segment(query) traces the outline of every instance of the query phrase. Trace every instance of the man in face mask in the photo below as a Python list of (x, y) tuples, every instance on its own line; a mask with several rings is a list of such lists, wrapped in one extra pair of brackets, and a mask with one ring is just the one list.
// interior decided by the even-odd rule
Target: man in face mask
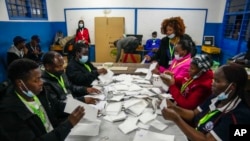
[(75, 85), (79, 85), (84, 86), (91, 87), (91, 83), (96, 79), (98, 79), (98, 76), (101, 74), (106, 74), (107, 72), (108, 71), (104, 68), (97, 69), (88, 59), (88, 48), (86, 44), (82, 43), (76, 43), (74, 46), (73, 55), (73, 59), (70, 60), (66, 69), (66, 73), (70, 81)]
[(96, 93), (96, 94), (100, 93), (100, 91), (94, 88), (90, 88), (82, 86), (77, 86), (72, 84), (68, 79), (65, 73), (64, 72), (64, 60), (62, 56), (57, 52), (53, 51), (50, 51), (44, 55), (43, 60), (43, 64), (45, 68), (45, 72), (44, 70), (42, 77), (43, 78), (45, 87), (49, 90), (53, 98), (57, 99), (61, 101), (65, 101), (66, 100), (68, 96), (72, 96), (79, 100), (89, 104), (95, 104), (98, 100), (90, 97), (83, 97), (87, 94), (92, 93)]

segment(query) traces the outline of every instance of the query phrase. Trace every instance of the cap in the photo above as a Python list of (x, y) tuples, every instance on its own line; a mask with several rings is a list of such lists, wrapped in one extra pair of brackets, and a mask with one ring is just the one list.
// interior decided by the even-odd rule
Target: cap
[(26, 39), (24, 39), (24, 38), (20, 36), (16, 36), (13, 40), (14, 44), (19, 43), (26, 41)]
[(30, 38), (33, 40), (36, 40), (39, 44), (40, 40), (40, 39), (38, 35), (34, 35)]

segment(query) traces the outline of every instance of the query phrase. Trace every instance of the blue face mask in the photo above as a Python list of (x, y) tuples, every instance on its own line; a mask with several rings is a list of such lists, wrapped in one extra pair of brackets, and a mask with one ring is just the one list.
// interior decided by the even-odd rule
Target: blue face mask
[(88, 56), (83, 56), (85, 55), (81, 56), (80, 60), (79, 58), (80, 63), (84, 63), (83, 64), (87, 62), (88, 60)]
[(224, 92), (220, 93), (217, 97), (218, 101), (221, 101), (227, 99), (229, 95), (232, 91), (231, 89), (227, 94), (226, 92), (232, 84), (232, 82), (226, 89)]
[(174, 39), (175, 35), (173, 32), (172, 34), (168, 35), (168, 38), (172, 39), (173, 37)]
[(21, 81), (21, 82), (27, 91), (25, 91), (20, 87), (21, 90), (23, 94), (27, 95), (26, 96), (31, 98), (35, 96), (34, 95), (33, 92), (28, 89), (22, 80)]

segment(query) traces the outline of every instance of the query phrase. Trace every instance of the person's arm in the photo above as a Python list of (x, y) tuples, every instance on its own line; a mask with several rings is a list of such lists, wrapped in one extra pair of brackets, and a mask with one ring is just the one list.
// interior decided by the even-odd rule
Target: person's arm
[(164, 118), (164, 119), (173, 121), (183, 132), (187, 137), (189, 140), (196, 141), (216, 141), (214, 137), (210, 134), (212, 133), (203, 134), (202, 132), (198, 131), (183, 120), (183, 118), (174, 110), (170, 108), (165, 108), (162, 110), (162, 114)]

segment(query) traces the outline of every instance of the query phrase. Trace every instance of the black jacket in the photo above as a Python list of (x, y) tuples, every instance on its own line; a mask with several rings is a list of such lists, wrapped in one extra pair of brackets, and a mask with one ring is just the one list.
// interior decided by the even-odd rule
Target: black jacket
[[(169, 52), (169, 38), (166, 36), (167, 37), (163, 37), (161, 40), (160, 46), (158, 50), (152, 58), (151, 60), (154, 60), (158, 62), (160, 66), (162, 66), (166, 68), (170, 67), (169, 66), (169, 61), (173, 59), (174, 58), (174, 54), (172, 57), (172, 59)], [(191, 47), (192, 47), (191, 50), (191, 55), (192, 57), (196, 54), (197, 50), (196, 51), (196, 46), (192, 39), (188, 34), (184, 34), (184, 35), (180, 37), (180, 40), (188, 40)]]
[(63, 89), (58, 82), (57, 79), (51, 76), (45, 71), (44, 71), (42, 75), (42, 77), (44, 81), (44, 86), (48, 91), (50, 94), (52, 98), (57, 100), (62, 101), (66, 100), (67, 96), (67, 94), (72, 94), (73, 97), (81, 101), (84, 101), (84, 95), (88, 94), (87, 93), (87, 88), (83, 86), (77, 86), (72, 84), (68, 79), (65, 73), (63, 74), (62, 75), (65, 84), (66, 90), (67, 88), (67, 93), (65, 93)]
[(87, 68), (82, 64), (81, 64), (74, 59), (71, 59), (66, 69), (66, 73), (69, 79), (73, 84), (82, 86), (83, 85), (89, 87), (90, 87), (92, 82), (96, 79), (98, 79), (99, 73), (98, 75), (97, 69), (93, 64), (88, 61), (88, 62), (85, 63), (90, 67), (91, 71), (90, 73)]
[(33, 140), (40, 141), (63, 141), (67, 136), (71, 130), (72, 124), (67, 119), (64, 123), (59, 124), (57, 120), (57, 115), (53, 112), (52, 108), (58, 112), (64, 113), (62, 112), (65, 107), (65, 103), (58, 103), (57, 101), (49, 102), (50, 96), (46, 91), (41, 92), (41, 93), (38, 97), (45, 110), (50, 121), (54, 129), (51, 132), (47, 133), (44, 126), (42, 122), (38, 116), (30, 112), (29, 110), (18, 97), (15, 93), (13, 87), (10, 87), (7, 92), (4, 98), (0, 102), (0, 124), (4, 129), (5, 136), (9, 137), (12, 141), (35, 141)]

